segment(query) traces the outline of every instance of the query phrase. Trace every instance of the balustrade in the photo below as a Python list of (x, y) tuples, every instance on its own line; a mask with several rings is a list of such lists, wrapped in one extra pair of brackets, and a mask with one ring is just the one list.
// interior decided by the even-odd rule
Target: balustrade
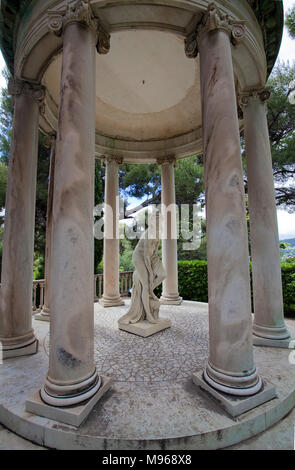
[[(41, 312), (44, 305), (45, 283), (45, 279), (41, 280), (33, 280), (33, 286), (32, 309), (34, 313)], [(126, 272), (120, 272), (120, 279), (119, 283), (121, 296), (128, 296), (129, 292), (132, 287), (133, 273), (131, 270)], [(96, 274), (94, 277), (94, 301), (98, 301), (102, 297), (103, 291), (103, 274)]]

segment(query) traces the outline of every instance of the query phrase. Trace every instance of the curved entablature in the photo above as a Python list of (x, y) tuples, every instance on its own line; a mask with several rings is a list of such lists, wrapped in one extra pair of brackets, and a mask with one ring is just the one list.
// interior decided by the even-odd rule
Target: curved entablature
[[(147, 162), (156, 160), (172, 153), (179, 159), (202, 151), (202, 125), (199, 74), (199, 61), (187, 59), (184, 49), (184, 42), (197, 31), (210, 2), (202, 0), (177, 0), (145, 2), (128, 0), (118, 2), (114, 0), (106, 1), (91, 0), (91, 7), (102, 29), (111, 36), (110, 54), (97, 56), (96, 137), (96, 151), (98, 156), (109, 154), (119, 155), (127, 161)], [(49, 134), (57, 129), (58, 110), (60, 93), (59, 82), (62, 52), (62, 35), (53, 33), (49, 23), (53, 12), (63, 14), (66, 4), (74, 4), (75, 0), (19, 1), (12, 2), (1, 1), (2, 49), (10, 69), (16, 77), (46, 85), (45, 105), (41, 113), (40, 126), (42, 131)], [(282, 34), (283, 18), (282, 1), (254, 1), (238, 0), (233, 3), (226, 0), (219, 0), (214, 2), (223, 14), (228, 14), (233, 22), (242, 22), (245, 27), (245, 34), (242, 41), (232, 46), (233, 64), (238, 90), (243, 92), (263, 88), (277, 55)]]
[[(255, 15), (262, 32), (267, 60), (267, 66), (268, 74), (270, 73), (276, 60), (281, 42), (284, 19), (283, 12), (283, 2), (279, 0), (247, 0)], [(31, 0), (2, 0), (1, 5), (0, 20), (1, 30), (0, 35), (1, 49), (12, 74), (14, 66), (15, 42), (20, 20), (27, 17), (32, 8), (29, 4), (36, 4)], [(171, 8), (175, 7), (189, 11), (195, 11), (196, 3), (205, 4), (206, 2), (202, 2), (178, 0), (176, 1), (170, 0)], [(93, 0), (93, 5), (98, 4), (101, 12), (108, 9), (114, 9), (118, 2), (114, 0), (103, 1)], [(139, 6), (145, 9), (145, 15), (150, 7), (146, 1), (144, 6), (138, 1), (123, 1), (119, 3), (126, 5)], [(113, 30), (127, 27), (128, 21), (126, 17), (124, 22), (117, 21), (114, 25)], [(154, 1), (152, 7), (161, 8), (168, 8), (167, 2)], [(188, 33), (182, 25), (176, 24), (173, 28), (181, 34)], [(136, 22), (142, 27), (150, 27), (152, 22), (144, 20)], [(50, 4), (55, 5), (61, 2), (57, 1), (51, 1)], [(229, 4), (234, 2), (224, 2)], [(159, 28), (162, 25), (158, 24)]]

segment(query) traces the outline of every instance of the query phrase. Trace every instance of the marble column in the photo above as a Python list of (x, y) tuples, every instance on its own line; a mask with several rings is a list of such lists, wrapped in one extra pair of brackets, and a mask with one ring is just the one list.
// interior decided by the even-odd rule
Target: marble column
[(178, 291), (178, 270), (177, 247), (177, 228), (176, 211), (175, 188), (174, 168), (176, 163), (174, 158), (157, 161), (161, 166), (161, 183), (162, 187), (161, 192), (162, 218), (162, 232), (163, 236), (162, 241), (162, 257), (163, 263), (166, 273), (166, 278), (163, 282), (163, 291), (160, 300), (162, 304), (180, 305), (182, 301)]
[(96, 25), (88, 5), (86, 13), (83, 5), (78, 0), (74, 9), (68, 8), (63, 18), (63, 50), (61, 84), (61, 95), (56, 146), (54, 188), (52, 218), (52, 244), (50, 268), (50, 348), (49, 369), (45, 383), (41, 390), (42, 400), (47, 404), (59, 407), (78, 404), (94, 396), (100, 387), (101, 380), (97, 373), (94, 361), (94, 318), (93, 265), (94, 249), (93, 226), (95, 130), (95, 83), (96, 57), (95, 53)]
[(235, 42), (243, 37), (243, 26), (239, 24), (235, 25), (211, 3), (203, 23), (198, 30), (198, 46), (200, 57), (201, 88), (203, 123), (203, 140), (205, 163), (208, 274), (209, 290), (209, 326), (210, 348), (208, 364), (204, 373), (204, 381), (218, 391), (238, 396), (253, 395), (261, 390), (262, 383), (255, 366), (253, 356), (251, 314), (248, 242), (239, 130), (231, 47), (231, 38)]
[(47, 209), (46, 226), (46, 235), (45, 258), (45, 279), (44, 300), (44, 304), (41, 312), (35, 315), (35, 319), (43, 321), (50, 321), (50, 270), (51, 248), (52, 220), (53, 198), (54, 179), (55, 157), (56, 136), (55, 134), (48, 137), (48, 144), (51, 148), (50, 161), (48, 188)]
[(254, 344), (267, 346), (282, 347), (291, 347), (290, 343), (292, 339), (284, 320), (279, 241), (272, 166), (272, 161), (267, 120), (267, 111), (266, 102), (271, 94), (266, 90), (259, 90), (240, 95), (240, 103), (244, 117), (249, 206), (251, 242), (251, 252), (253, 276), (254, 308), (254, 321), (253, 326)]
[(119, 193), (118, 166), (121, 160), (114, 158), (106, 158), (105, 188), (104, 224), (104, 260), (103, 295), (99, 302), (100, 302), (103, 307), (111, 307), (124, 305), (124, 301), (120, 298), (119, 279), (119, 207), (118, 201)]
[(9, 90), (14, 97), (14, 118), (9, 167), (6, 200), (5, 223), (1, 283), (0, 345), (3, 349), (3, 359), (37, 353), (38, 343), (32, 328), (32, 293), (35, 211), (38, 139), (39, 106), (44, 96), (44, 90), (42, 86), (16, 79), (10, 81)]

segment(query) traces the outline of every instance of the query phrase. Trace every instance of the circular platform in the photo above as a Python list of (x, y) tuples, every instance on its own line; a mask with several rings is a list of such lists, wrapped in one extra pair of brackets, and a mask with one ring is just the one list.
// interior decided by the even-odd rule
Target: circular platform
[(117, 319), (126, 312), (130, 301), (126, 300), (126, 306), (106, 309), (95, 303), (95, 357), (99, 373), (112, 377), (114, 381), (112, 388), (96, 405), (87, 419), (79, 429), (28, 413), (23, 410), (25, 402), (42, 384), (48, 368), (49, 326), (46, 322), (34, 321), (34, 328), (40, 340), (40, 352), (34, 356), (8, 360), (1, 366), (0, 385), (1, 389), (0, 408), (0, 422), (16, 433), (40, 445), (60, 449), (156, 449), (160, 450), (211, 449), (225, 448), (262, 432), (287, 414), (295, 405), (295, 361), (290, 360), (290, 350), (273, 348), (255, 347), (255, 360), (261, 376), (276, 387), (278, 397), (234, 419), (192, 383), (191, 375), (205, 366), (208, 354), (208, 313), (206, 304), (185, 301), (181, 306), (161, 306), (160, 316), (171, 319), (173, 327), (148, 338), (142, 338), (117, 329)]

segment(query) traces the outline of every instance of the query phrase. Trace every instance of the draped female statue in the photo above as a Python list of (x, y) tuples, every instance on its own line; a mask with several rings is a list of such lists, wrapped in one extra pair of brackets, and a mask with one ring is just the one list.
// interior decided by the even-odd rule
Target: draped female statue
[(151, 323), (157, 323), (159, 320), (159, 312), (160, 302), (158, 298), (154, 293), (154, 289), (165, 279), (166, 275), (162, 262), (158, 255), (159, 241), (159, 230), (158, 217), (156, 217), (156, 227), (151, 224), (141, 237), (133, 253), (132, 260), (135, 270), (133, 277), (133, 282), (131, 304), (127, 313), (119, 319), (119, 325), (124, 325), (131, 323), (135, 323), (146, 320)]

